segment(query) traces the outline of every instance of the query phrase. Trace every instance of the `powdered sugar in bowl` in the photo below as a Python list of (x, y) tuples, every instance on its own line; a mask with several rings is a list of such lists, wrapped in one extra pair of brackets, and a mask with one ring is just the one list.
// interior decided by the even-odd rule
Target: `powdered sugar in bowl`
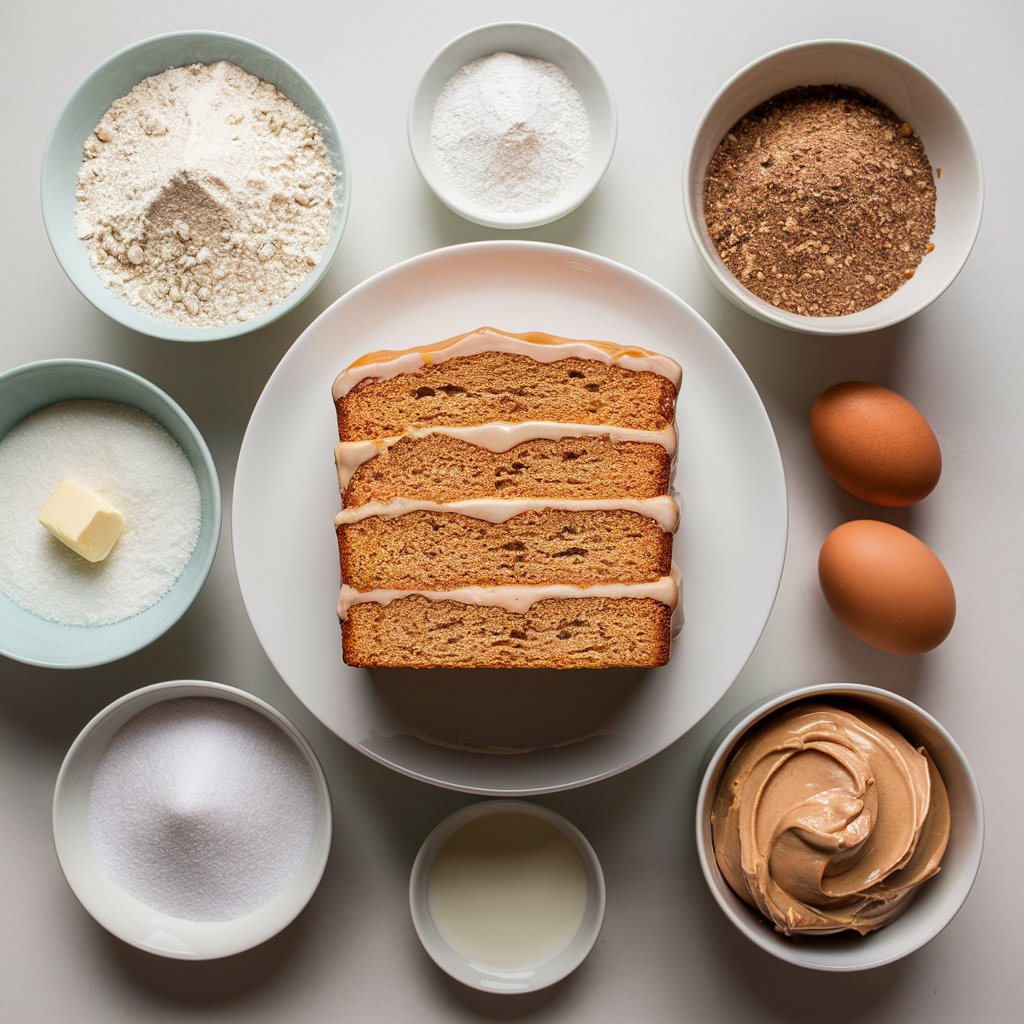
[(491, 228), (520, 229), (535, 227), (558, 219), (578, 207), (596, 187), (611, 160), (617, 133), (617, 115), (611, 94), (590, 58), (573, 42), (545, 27), (526, 23), (499, 23), (481, 27), (456, 38), (436, 55), (419, 83), (408, 113), (408, 135), (413, 158), (422, 176), (441, 201), (464, 218)]
[(239, 953), (272, 937), (296, 917), (316, 891), (328, 857), (332, 830), (330, 797), (321, 767), (311, 747), (293, 725), (271, 706), (244, 691), (212, 682), (187, 680), (154, 684), (124, 696), (99, 713), (73, 742), (59, 774), (53, 804), (53, 834), (58, 860), (72, 890), (94, 919), (119, 938), (147, 952), (178, 959), (211, 959)]
[(188, 31), (159, 36), (136, 43), (97, 66), (72, 95), (55, 123), (43, 158), (41, 194), (44, 223), (55, 254), (74, 286), (102, 312), (135, 331), (175, 341), (211, 341), (240, 335), (268, 325), (300, 303), (323, 278), (340, 242), (350, 205), (346, 153), (333, 117), (319, 93), (297, 68), (258, 43), (223, 33)]

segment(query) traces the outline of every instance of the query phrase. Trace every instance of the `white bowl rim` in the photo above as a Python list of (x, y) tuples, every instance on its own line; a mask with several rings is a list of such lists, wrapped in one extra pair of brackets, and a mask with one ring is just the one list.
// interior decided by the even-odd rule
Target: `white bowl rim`
[[(272, 705), (249, 692), (226, 684), (205, 680), (181, 679), (150, 684), (121, 696), (91, 718), (72, 743), (63, 761), (55, 783), (51, 819), (54, 849), (63, 875), (69, 887), (87, 912), (104, 928), (122, 941), (153, 955), (186, 960), (216, 959), (241, 953), (268, 940), (288, 926), (301, 912), (312, 898), (322, 878), (330, 852), (333, 820), (330, 790), (320, 761), (307, 739), (293, 723)], [(101, 900), (93, 900), (78, 883), (78, 869), (65, 852), (58, 837), (68, 777), (76, 760), (92, 743), (95, 729), (109, 718), (128, 706), (159, 692), (165, 695), (146, 706), (180, 698), (205, 696), (215, 699), (227, 699), (262, 714), (292, 740), (310, 768), (321, 822), (314, 830), (325, 830), (327, 838), (322, 855), (318, 857), (308, 886), (299, 892), (287, 920), (276, 920), (261, 929), (256, 919), (263, 908), (259, 908), (239, 920), (253, 919), (243, 942), (198, 955), (156, 949), (119, 929), (118, 921)], [(203, 929), (203, 922), (184, 921), (192, 929)]]
[[(64, 670), (86, 669), (113, 663), (138, 652), (164, 635), (182, 618), (192, 605), (205, 585), (219, 549), (222, 530), (223, 505), (219, 475), (210, 450), (202, 434), (186, 411), (165, 391), (148, 379), (122, 366), (95, 360), (80, 358), (58, 357), (25, 363), (0, 372), (0, 385), (24, 373), (46, 368), (63, 368), (67, 369), (86, 368), (125, 378), (152, 394), (170, 410), (194, 440), (201, 459), (203, 472), (208, 474), (211, 486), (210, 521), (213, 540), (209, 550), (197, 563), (199, 568), (195, 581), (195, 592), (178, 617), (158, 633), (140, 638), (128, 644), (113, 658), (102, 657), (86, 658), (73, 663), (57, 662), (45, 657), (26, 657), (0, 647), (0, 655), (31, 666)], [(171, 589), (178, 585), (176, 580)]]
[[(618, 116), (614, 97), (595, 62), (579, 44), (558, 31), (540, 23), (527, 21), (499, 21), (477, 26), (462, 33), (450, 40), (431, 57), (418, 81), (409, 104), (407, 119), (407, 137), (413, 160), (423, 179), (441, 202), (463, 218), (485, 227), (510, 230), (535, 228), (558, 220), (572, 212), (588, 198), (603, 178), (614, 154), (618, 131)], [(607, 107), (607, 112), (602, 119), (607, 127), (609, 140), (606, 156), (602, 159), (599, 171), (593, 178), (582, 176), (577, 185), (546, 205), (532, 210), (513, 212), (495, 211), (466, 199), (449, 186), (440, 174), (435, 174), (426, 166), (414, 141), (416, 122), (415, 111), (418, 99), (433, 68), (448, 51), (478, 34), (521, 29), (541, 33), (558, 40), (577, 53), (593, 74), (595, 83)]]
[[(472, 988), (499, 995), (525, 993), (547, 988), (568, 976), (586, 959), (596, 942), (602, 927), (606, 906), (606, 886), (600, 860), (589, 841), (579, 828), (562, 815), (542, 804), (511, 798), (499, 798), (479, 801), (466, 805), (444, 818), (428, 835), (421, 845), (414, 862), (409, 881), (409, 905), (414, 928), (424, 948), (433, 961), (452, 978)], [(552, 969), (557, 959), (563, 958), (569, 947), (554, 958), (529, 971), (507, 970), (481, 965), (474, 971), (468, 963), (465, 972), (460, 972), (435, 952), (437, 945), (452, 950), (427, 919), (430, 911), (420, 912), (420, 902), (426, 903), (426, 891), (432, 866), (442, 846), (462, 825), (486, 815), (516, 812), (538, 818), (552, 825), (566, 837), (581, 856), (588, 879), (588, 914), (592, 919), (589, 929), (585, 920), (578, 935), (578, 955), (566, 961), (557, 969)], [(493, 987), (483, 984), (483, 980), (507, 977), (511, 983), (508, 987)]]
[[(694, 824), (698, 859), (707, 886), (721, 910), (740, 932), (763, 950), (786, 962), (801, 967), (829, 972), (850, 972), (875, 968), (897, 961), (926, 945), (950, 924), (965, 902), (976, 880), (983, 854), (985, 829), (983, 800), (976, 776), (963, 751), (943, 725), (928, 712), (901, 694), (871, 684), (832, 682), (806, 685), (765, 698), (741, 712), (725, 725), (709, 746), (697, 793)], [(784, 707), (810, 698), (827, 696), (854, 702), (861, 698), (874, 698), (899, 704), (909, 713), (920, 718), (941, 736), (951, 756), (960, 764), (969, 801), (977, 808), (978, 832), (973, 843), (975, 854), (969, 868), (971, 876), (960, 901), (945, 920), (920, 934), (914, 941), (901, 950), (876, 960), (839, 965), (824, 965), (799, 956), (799, 947), (783, 936), (766, 928), (753, 928), (747, 917), (739, 915), (723, 896), (723, 888), (729, 887), (722, 877), (709, 842), (704, 843), (705, 827), (714, 793), (711, 789), (713, 781), (717, 787), (719, 771), (743, 735), (760, 720)]]
[[(704, 265), (744, 310), (779, 327), (802, 333), (832, 336), (846, 336), (882, 330), (908, 319), (934, 302), (955, 280), (971, 255), (979, 233), (983, 214), (985, 186), (979, 149), (966, 119), (950, 95), (934, 77), (909, 59), (894, 51), (878, 45), (848, 38), (816, 38), (789, 44), (772, 50), (749, 62), (730, 77), (715, 93), (698, 120), (687, 148), (683, 173), (684, 213), (692, 239)], [(947, 104), (951, 115), (961, 126), (967, 145), (967, 153), (977, 175), (978, 187), (976, 214), (969, 244), (965, 248), (960, 259), (938, 286), (907, 311), (892, 313), (868, 324), (850, 324), (850, 320), (866, 311), (837, 317), (810, 317), (788, 312), (759, 301), (753, 314), (753, 295), (737, 281), (733, 275), (719, 267), (709, 255), (700, 224), (696, 219), (690, 193), (696, 145), (721, 97), (741, 79), (762, 64), (793, 52), (826, 46), (842, 46), (877, 54), (903, 65), (926, 81)]]
[[(239, 323), (218, 327), (191, 327), (168, 321), (136, 309), (115, 293), (110, 293), (119, 301), (108, 309), (97, 306), (64, 265), (53, 242), (54, 233), (59, 232), (58, 214), (47, 201), (47, 191), (40, 187), (40, 206), (46, 234), (58, 263), (70, 282), (90, 304), (125, 327), (154, 338), (185, 343), (205, 343), (238, 337), (266, 327), (287, 314), (307, 298), (327, 274), (344, 234), (351, 208), (351, 178), (346, 146), (331, 109), (318, 89), (300, 68), (273, 49), (247, 37), (233, 33), (198, 28), (176, 30), (149, 36), (123, 47), (91, 68), (81, 79), (62, 106), (49, 130), (40, 166), (40, 181), (42, 185), (62, 120), (74, 101), (87, 84), (134, 52), (158, 43), (181, 38), (200, 36), (210, 40), (237, 43), (250, 47), (279, 62), (298, 77), (323, 108), (325, 122), (337, 138), (337, 167), (333, 168), (342, 180), (341, 211), (337, 231), (329, 233), (327, 244), (319, 261), (293, 292), (258, 316)], [(141, 326), (136, 317), (141, 317), (146, 326)]]

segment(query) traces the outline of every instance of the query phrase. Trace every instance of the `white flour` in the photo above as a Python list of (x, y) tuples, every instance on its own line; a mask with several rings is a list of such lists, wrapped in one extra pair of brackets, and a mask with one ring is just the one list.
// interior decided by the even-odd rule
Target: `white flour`
[(562, 69), (547, 61), (501, 52), (473, 61), (462, 68), (445, 84), (435, 104), (431, 126), (432, 149), (441, 172), (458, 191), (481, 206), (500, 212), (519, 212), (537, 209), (556, 199), (581, 175), (589, 156), (591, 136), (589, 119), (581, 96)]
[(320, 259), (327, 241), (335, 177), (324, 142), (307, 115), (270, 85), (236, 66), (223, 62), (172, 69), (144, 80), (112, 105), (84, 146), (85, 158), (78, 176), (76, 228), (102, 281), (133, 305), (162, 319), (194, 326), (222, 326), (258, 316), (292, 292)]

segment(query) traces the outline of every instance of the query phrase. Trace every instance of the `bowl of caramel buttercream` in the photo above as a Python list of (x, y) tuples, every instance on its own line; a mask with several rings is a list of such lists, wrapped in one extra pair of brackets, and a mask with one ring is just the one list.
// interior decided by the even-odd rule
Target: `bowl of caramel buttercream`
[[(698, 800), (698, 844), (705, 873), (714, 894), (736, 924), (769, 951), (807, 966), (844, 971), (892, 961), (927, 941), (951, 919), (970, 888), (980, 860), (982, 831), (981, 805), (973, 775), (951, 737), (920, 708), (887, 691), (852, 684), (844, 687), (814, 687), (775, 699), (746, 716), (728, 735), (713, 754)], [(792, 955), (779, 951), (786, 946), (800, 950)]]

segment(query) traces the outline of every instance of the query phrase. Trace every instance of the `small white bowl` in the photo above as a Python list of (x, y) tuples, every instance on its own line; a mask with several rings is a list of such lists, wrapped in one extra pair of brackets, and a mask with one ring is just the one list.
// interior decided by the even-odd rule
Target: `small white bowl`
[[(90, 72), (67, 101), (52, 130), (42, 159), (41, 198), (44, 225), (55, 255), (71, 282), (94, 306), (125, 326), (153, 337), (182, 342), (209, 342), (238, 336), (268, 326), (303, 301), (323, 278), (335, 255), (346, 225), (350, 203), (350, 189), (347, 156), (339, 131), (328, 106), (311, 82), (294, 66), (272, 50), (250, 40), (225, 33), (205, 31), (178, 31), (142, 40), (114, 54)], [(91, 264), (85, 244), (76, 235), (75, 222), (77, 176), (82, 163), (84, 143), (114, 101), (128, 94), (136, 84), (169, 68), (227, 61), (270, 83), (308, 115), (321, 134), (337, 176), (327, 244), (317, 264), (292, 293), (253, 319), (218, 327), (194, 327), (161, 319), (133, 306), (105, 284)]]
[[(603, 873), (595, 852), (583, 834), (562, 816), (540, 805), (516, 800), (489, 800), (465, 807), (449, 816), (434, 829), (423, 843), (415, 860), (410, 879), (409, 900), (414, 927), (426, 951), (439, 967), (453, 978), (473, 988), (496, 994), (519, 994), (545, 988), (561, 980), (577, 968), (589, 953), (597, 939), (603, 922), (606, 895)], [(563, 949), (540, 962), (514, 968), (498, 967), (473, 960), (454, 948), (442, 937), (432, 915), (428, 898), (429, 881), (436, 857), (447, 841), (466, 823), (488, 816), (514, 813), (533, 816), (557, 828), (579, 854), (587, 877), (588, 898), (582, 922), (576, 934)]]
[[(52, 818), (55, 849), (63, 874), (77, 898), (98, 923), (122, 940), (148, 952), (175, 959), (192, 960), (214, 959), (236, 954), (264, 942), (285, 928), (304, 908), (320, 883), (329, 852), (332, 832), (331, 801), (323, 771), (310, 745), (292, 723), (267, 703), (241, 690), (214, 682), (187, 680), (158, 683), (127, 694), (93, 717), (70, 747), (56, 781)], [(307, 764), (313, 779), (318, 811), (309, 853), (290, 884), (265, 905), (238, 919), (224, 922), (196, 922), (177, 918), (151, 908), (119, 887), (105, 874), (90, 840), (88, 819), (91, 788), (96, 767), (115, 734), (128, 721), (153, 704), (185, 697), (215, 698), (233, 702), (261, 714), (290, 738)]]
[[(943, 88), (922, 70), (896, 53), (864, 43), (842, 40), (819, 40), (800, 43), (773, 51), (739, 71), (714, 97), (693, 133), (684, 169), (684, 205), (688, 226), (711, 281), (725, 297), (760, 320), (795, 331), (832, 336), (856, 334), (885, 328), (908, 318), (934, 301), (954, 280), (970, 254), (980, 226), (984, 190), (979, 153), (965, 119)], [(837, 317), (812, 317), (777, 308), (746, 289), (723, 263), (708, 232), (704, 216), (703, 189), (707, 166), (723, 137), (746, 113), (780, 92), (797, 86), (825, 84), (856, 86), (879, 100), (911, 125), (920, 138), (933, 168), (942, 172), (937, 181), (936, 226), (932, 239), (935, 249), (922, 260), (913, 278), (884, 300), (856, 313)]]
[[(435, 56), (422, 77), (411, 101), (408, 118), (408, 137), (413, 158), (423, 178), (441, 201), (456, 213), (468, 220), (487, 227), (505, 229), (528, 229), (557, 220), (578, 207), (591, 193), (604, 175), (613, 153), (617, 135), (617, 115), (614, 101), (606, 84), (588, 55), (569, 39), (544, 26), (529, 23), (507, 22), (486, 25), (463, 34), (448, 44)], [(578, 180), (555, 200), (537, 209), (519, 212), (496, 211), (475, 203), (458, 192), (443, 175), (435, 159), (431, 138), (431, 125), (435, 104), (444, 85), (463, 65), (497, 52), (510, 52), (547, 61), (561, 67), (579, 92), (590, 120), (591, 144), (588, 162)]]
[[(825, 971), (846, 972), (882, 966), (914, 952), (940, 933), (956, 914), (969, 893), (979, 869), (984, 841), (983, 805), (976, 779), (963, 753), (946, 730), (926, 712), (902, 696), (883, 689), (861, 684), (820, 684), (797, 689), (772, 698), (732, 722), (711, 746), (711, 754), (698, 791), (695, 822), (698, 856), (708, 888), (728, 918), (748, 938), (771, 955), (794, 965)], [(712, 837), (711, 813), (719, 781), (732, 752), (752, 727), (772, 712), (810, 698), (820, 701), (837, 700), (860, 703), (891, 721), (912, 743), (925, 747), (938, 768), (948, 791), (952, 828), (939, 873), (925, 882), (905, 910), (894, 921), (867, 935), (787, 936), (774, 930), (772, 923), (733, 891), (717, 866)]]

